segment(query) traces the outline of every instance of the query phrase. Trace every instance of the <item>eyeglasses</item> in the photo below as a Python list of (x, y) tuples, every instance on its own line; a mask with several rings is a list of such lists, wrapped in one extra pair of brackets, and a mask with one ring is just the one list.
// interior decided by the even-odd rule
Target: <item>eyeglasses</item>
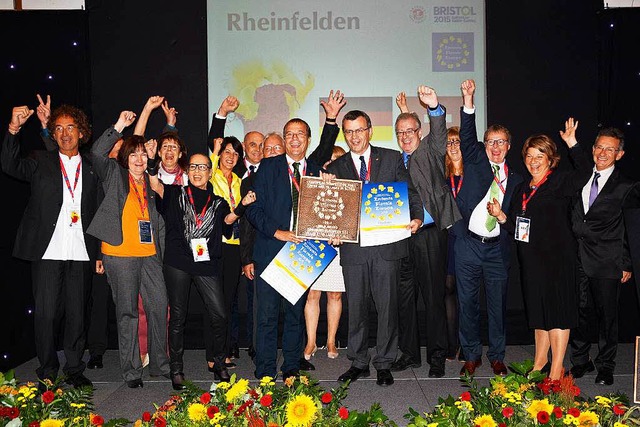
[(59, 125), (55, 126), (54, 131), (54, 132), (58, 134), (63, 133), (63, 132), (66, 128), (67, 133), (71, 133), (78, 128), (77, 127), (77, 126), (72, 124), (72, 125), (63, 126)]
[(284, 134), (285, 139), (289, 140), (293, 139), (294, 136), (298, 137), (298, 139), (300, 139), (307, 136), (307, 134), (303, 131), (293, 132), (289, 131)]
[(605, 147), (598, 145), (596, 146), (594, 146), (594, 151), (602, 151), (610, 155), (620, 151), (620, 149), (618, 148), (609, 147)]
[(459, 140), (461, 139), (453, 139), (447, 141), (446, 146), (449, 147), (453, 146), (455, 147), (460, 146), (461, 141)]
[(275, 145), (273, 146), (267, 146), (263, 148), (263, 151), (268, 153), (279, 152), (284, 150), (284, 147), (280, 145)]
[(350, 137), (354, 135), (361, 136), (365, 133), (364, 132), (370, 129), (370, 127), (366, 127), (368, 128), (361, 128), (353, 130), (348, 129), (348, 130), (343, 129), (343, 133), (345, 137)]
[(189, 170), (192, 171), (198, 170), (203, 172), (208, 170), (209, 168), (210, 170), (210, 166), (206, 164), (189, 164)]
[(171, 151), (178, 151), (179, 149), (179, 148), (177, 145), (167, 144), (161, 146), (161, 149), (163, 149)]
[(485, 145), (492, 147), (496, 145), (500, 146), (501, 147), (509, 143), (509, 141), (504, 139), (494, 139), (492, 140), (488, 140), (484, 141)]
[(411, 128), (404, 131), (396, 131), (396, 136), (399, 138), (401, 138), (405, 136), (406, 135), (407, 137), (411, 137), (420, 129), (418, 128), (411, 129)]

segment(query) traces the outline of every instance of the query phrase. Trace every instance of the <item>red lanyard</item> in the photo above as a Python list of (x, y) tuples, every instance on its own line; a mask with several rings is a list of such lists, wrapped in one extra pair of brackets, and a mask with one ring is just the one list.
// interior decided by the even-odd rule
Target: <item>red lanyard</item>
[(451, 175), (450, 178), (451, 188), (454, 198), (457, 198), (457, 194), (458, 194), (461, 188), (463, 181), (463, 175), (460, 175), (460, 178), (456, 189), (455, 184), (454, 175)]
[(233, 177), (233, 173), (228, 180), (227, 178), (227, 180), (229, 191), (229, 197), (231, 206), (231, 210), (234, 211), (236, 207), (236, 204), (235, 199), (233, 195), (232, 187)]
[[(209, 194), (206, 202), (200, 214), (196, 214), (195, 218), (196, 220), (196, 226), (198, 229), (201, 225), (208, 205), (211, 199), (211, 194)], [(195, 211), (195, 205), (191, 189), (190, 187), (187, 187), (187, 192), (189, 200)]]
[(65, 167), (61, 158), (59, 158), (61, 168), (64, 180), (73, 200), (75, 203), (74, 196), (74, 192), (77, 186), (79, 179), (82, 161), (79, 162), (76, 170), (74, 183), (73, 190), (71, 187), (70, 183)]
[(129, 175), (129, 179), (131, 187), (133, 188), (139, 203), (142, 213), (143, 217), (144, 216), (146, 208), (147, 208), (147, 200), (146, 183), (143, 178), (142, 186), (143, 190), (142, 199), (141, 197), (137, 187), (135, 183), (134, 179), (130, 173)]
[(552, 170), (548, 170), (544, 177), (538, 182), (536, 186), (532, 187), (532, 190), (528, 197), (525, 197), (525, 193), (523, 191), (522, 198), (522, 211), (523, 215), (526, 211), (526, 208), (530, 200), (534, 195), (540, 187), (541, 185), (545, 183), (548, 177), (552, 172)]
[[(365, 181), (367, 184), (370, 180), (371, 170), (371, 156), (370, 156), (368, 161), (366, 179), (365, 177)], [(358, 176), (359, 178), (359, 169), (354, 165), (355, 170), (356, 168), (356, 173)]]
[[(295, 186), (299, 193), (300, 189), (300, 186), (297, 180), (294, 175), (293, 166), (291, 165), (288, 167), (288, 171), (292, 182)], [(305, 162), (305, 166), (303, 169), (301, 176), (305, 176), (306, 172), (306, 164)]]
[[(500, 181), (498, 176), (494, 173), (494, 180), (495, 180), (503, 195), (507, 192), (506, 191), (501, 181)], [(504, 166), (505, 180), (507, 179), (508, 175), (508, 167), (505, 161)]]

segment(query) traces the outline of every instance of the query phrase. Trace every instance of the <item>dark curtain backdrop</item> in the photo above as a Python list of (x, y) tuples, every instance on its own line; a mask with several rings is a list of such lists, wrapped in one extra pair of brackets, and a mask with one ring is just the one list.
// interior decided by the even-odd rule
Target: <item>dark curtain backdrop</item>
[[(162, 95), (179, 111), (178, 127), (191, 152), (205, 152), (208, 116), (207, 93), (207, 83), (206, 2), (202, 0), (183, 3), (161, 0), (154, 2), (86, 0), (87, 11), (31, 12), (0, 12), (0, 38), (2, 44), (0, 108), (0, 127), (5, 130), (12, 106), (24, 104), (36, 107), (35, 93), (52, 94), (54, 106), (64, 102), (79, 105), (90, 114), (96, 136), (116, 120), (120, 111), (126, 109), (139, 113), (149, 95)], [(567, 117), (572, 116), (580, 120), (579, 139), (590, 146), (600, 125), (620, 126), (627, 134), (627, 153), (620, 164), (629, 176), (639, 179), (637, 138), (638, 114), (636, 105), (640, 69), (634, 44), (640, 37), (640, 17), (637, 10), (601, 10), (602, 1), (588, 0), (580, 3), (548, 0), (533, 2), (515, 2), (504, 0), (486, 0), (488, 122), (505, 124), (513, 134), (513, 146), (508, 158), (514, 167), (525, 173), (520, 156), (521, 143), (532, 133), (548, 133), (559, 142), (558, 133)], [(0, 370), (5, 370), (33, 357), (33, 323), (28, 312), (32, 304), (29, 265), (11, 257), (15, 232), (28, 197), (29, 187), (0, 173), (0, 182), (9, 205), (0, 241), (0, 258), (3, 272), (0, 281), (4, 299), (0, 319), (7, 328), (0, 339)], [(532, 337), (524, 322), (522, 299), (515, 265), (508, 300), (509, 317), (508, 344), (532, 343)], [(633, 284), (624, 288), (619, 311), (624, 320), (620, 333), (621, 339), (629, 343), (639, 332), (638, 307)], [(22, 133), (25, 152), (42, 147), (37, 135), (39, 123), (34, 115)], [(157, 136), (164, 123), (164, 116), (159, 109), (149, 121), (147, 136)], [(196, 297), (188, 327), (199, 327), (200, 308)], [(346, 340), (346, 328), (341, 328), (339, 339)], [(190, 341), (194, 346), (201, 338), (196, 335)]]

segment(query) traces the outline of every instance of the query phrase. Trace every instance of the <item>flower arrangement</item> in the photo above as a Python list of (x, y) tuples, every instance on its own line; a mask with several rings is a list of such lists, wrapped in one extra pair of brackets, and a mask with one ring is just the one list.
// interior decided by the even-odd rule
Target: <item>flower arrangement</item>
[(247, 379), (237, 379), (235, 373), (228, 382), (213, 383), (207, 392), (188, 382), (184, 391), (171, 397), (164, 405), (156, 407), (155, 413), (146, 412), (134, 423), (134, 427), (159, 427), (202, 426), (229, 427), (233, 426), (264, 427), (286, 426), (290, 427), (349, 426), (397, 426), (385, 416), (379, 404), (374, 403), (368, 412), (349, 411), (341, 402), (347, 395), (347, 385), (343, 384), (339, 388), (326, 391), (320, 387), (318, 381), (304, 375), (287, 378), (283, 384), (277, 385), (272, 377), (265, 377), (253, 387)]
[(13, 371), (5, 373), (0, 373), (0, 427), (16, 427), (20, 426), (37, 427), (61, 427), (72, 426), (85, 427), (94, 426), (113, 427), (126, 425), (130, 421), (122, 419), (116, 419), (106, 422), (103, 417), (93, 412), (92, 396), (93, 392), (90, 387), (79, 389), (62, 389), (59, 378), (55, 383), (47, 380), (43, 383), (46, 387), (45, 392), (40, 392), (37, 385), (33, 383), (17, 384)]
[(497, 376), (490, 380), (490, 386), (480, 387), (472, 377), (466, 376), (461, 379), (469, 389), (456, 398), (450, 396), (441, 399), (432, 411), (421, 415), (411, 407), (405, 417), (409, 421), (408, 427), (441, 427), (474, 426), (478, 427), (539, 426), (615, 427), (640, 426), (640, 408), (636, 406), (630, 407), (628, 398), (623, 395), (596, 396), (595, 398), (583, 398), (570, 375), (557, 380), (551, 380), (539, 371), (532, 371), (533, 362), (529, 360), (521, 363), (510, 364), (511, 373), (504, 377)]

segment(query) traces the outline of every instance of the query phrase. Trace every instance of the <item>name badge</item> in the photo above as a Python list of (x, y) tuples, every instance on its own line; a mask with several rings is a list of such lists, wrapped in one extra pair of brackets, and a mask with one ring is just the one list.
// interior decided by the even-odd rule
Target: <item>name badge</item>
[(518, 216), (516, 219), (515, 236), (515, 240), (523, 242), (529, 242), (530, 234), (530, 224), (531, 220), (528, 218)]
[(80, 212), (79, 206), (75, 206), (75, 205), (68, 208), (67, 209), (67, 216), (70, 228), (75, 229), (81, 229), (82, 227)]
[(191, 240), (190, 243), (194, 260), (195, 262), (208, 261), (210, 260), (207, 243), (207, 238), (197, 238)]
[(139, 235), (140, 243), (145, 244), (153, 244), (153, 240), (151, 222), (148, 220), (138, 220), (139, 231)]

